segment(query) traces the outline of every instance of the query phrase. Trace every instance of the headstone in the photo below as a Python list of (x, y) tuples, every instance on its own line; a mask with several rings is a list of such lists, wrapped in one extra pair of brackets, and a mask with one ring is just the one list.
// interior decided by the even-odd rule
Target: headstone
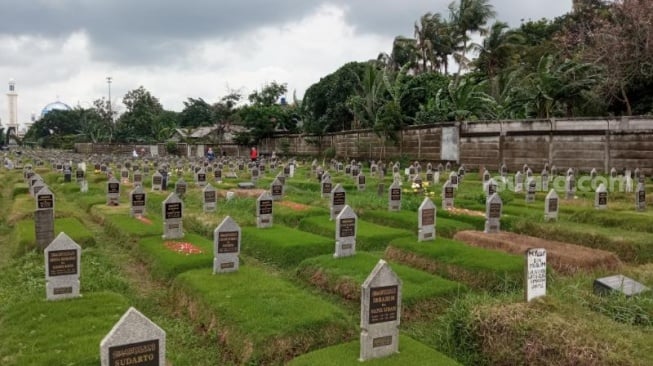
[(361, 317), (360, 354), (359, 361), (365, 361), (371, 359), (389, 356), (398, 352), (399, 346), (399, 328), (401, 315), (402, 297), (402, 282), (383, 259), (379, 261), (362, 285), (361, 294)]
[(450, 185), (454, 188), (458, 188), (459, 178), (459, 177), (455, 172), (451, 172), (449, 176), (449, 181)]
[(546, 249), (540, 248), (534, 248), (532, 249), (528, 249), (525, 254), (525, 296), (527, 302), (529, 302), (533, 299), (547, 295), (546, 294)]
[(133, 365), (144, 366), (166, 366), (166, 335), (165, 331), (155, 324), (132, 306), (127, 311), (104, 338), (100, 343), (101, 361), (101, 366)]
[(401, 186), (397, 182), (393, 182), (393, 184), (389, 187), (388, 196), (388, 211), (400, 211), (402, 203), (402, 193)]
[(486, 206), (486, 212), (485, 233), (496, 233), (500, 231), (500, 221), (502, 210), (502, 201), (499, 195), (496, 193), (487, 199)]
[(357, 216), (353, 210), (349, 205), (345, 205), (341, 212), (336, 218), (336, 230), (335, 237), (336, 243), (334, 257), (337, 258), (355, 255), (356, 251), (357, 218)]
[(491, 179), (491, 176), (488, 170), (484, 170), (483, 175), (483, 182), (486, 183)]
[(559, 206), (559, 198), (555, 190), (551, 189), (545, 198), (544, 215), (545, 221), (553, 220), (557, 220), (558, 216)]
[(340, 213), (346, 204), (346, 193), (340, 184), (337, 184), (335, 188), (332, 191), (331, 195), (330, 214), (330, 220), (334, 220)]
[(257, 199), (256, 204), (256, 208), (257, 228), (263, 228), (272, 227), (273, 223), (273, 197), (266, 191), (261, 194)]
[(141, 217), (145, 215), (146, 209), (146, 194), (142, 187), (143, 186), (138, 185), (130, 194), (130, 215), (133, 217)]
[(45, 267), (46, 289), (46, 298), (49, 300), (55, 300), (80, 297), (80, 268), (81, 247), (70, 238), (66, 234), (62, 232), (44, 249)]
[(153, 174), (152, 179), (152, 191), (161, 191), (162, 189), (162, 183), (163, 177), (161, 173), (157, 171)]
[(172, 192), (162, 203), (162, 211), (164, 231), (163, 236), (164, 239), (174, 239), (183, 238), (184, 234), (183, 229), (183, 203), (176, 193)]
[(638, 211), (642, 211), (646, 210), (646, 192), (645, 185), (642, 183), (638, 183), (636, 192), (635, 196), (636, 204), (636, 208)]
[(284, 191), (284, 185), (277, 179), (275, 179), (272, 183), (270, 187), (270, 191), (272, 200), (276, 201), (280, 201), (283, 199)]
[(251, 170), (251, 182), (255, 184), (258, 180), (260, 175), (260, 171), (258, 167), (256, 166), (254, 166)]
[(532, 178), (528, 178), (527, 185), (527, 191), (525, 197), (525, 202), (528, 203), (532, 203), (535, 201), (535, 197), (537, 188), (537, 185), (535, 179), (531, 177)]
[(610, 177), (612, 178), (616, 178), (617, 176), (617, 171), (615, 167), (612, 167), (610, 171)]
[(443, 208), (448, 209), (452, 209), (454, 206), (454, 188), (450, 181), (448, 181), (443, 185), (442, 192), (442, 204)]
[(620, 293), (628, 297), (638, 295), (649, 290), (649, 288), (638, 282), (628, 277), (621, 275), (615, 275), (601, 278), (595, 280), (593, 286), (595, 295), (603, 295), (615, 293)]
[(514, 192), (518, 193), (523, 191), (523, 176), (521, 172), (519, 171), (517, 171), (515, 175), (515, 187)]
[(326, 198), (331, 196), (332, 186), (331, 180), (330, 176), (324, 176), (321, 183), (321, 194), (322, 198)]
[(203, 190), (203, 212), (207, 213), (208, 212), (215, 212), (217, 207), (217, 191), (211, 184), (207, 184)]
[(143, 183), (143, 175), (139, 170), (135, 170), (133, 174), (133, 181), (134, 185), (142, 185)]
[(484, 190), (486, 199), (491, 196), (495, 193), (497, 192), (497, 185), (496, 181), (492, 178), (490, 178), (490, 180), (484, 184)]
[(180, 178), (175, 184), (175, 192), (179, 199), (183, 199), (187, 191), (187, 183), (182, 179), (184, 178)]
[(358, 191), (364, 191), (366, 187), (366, 179), (365, 175), (361, 173), (357, 177), (357, 185)]
[(547, 171), (548, 170), (543, 170), (541, 174), (541, 189), (544, 193), (545, 192), (549, 190), (549, 175)]
[(435, 240), (436, 234), (436, 207), (429, 197), (425, 197), (418, 209), (418, 242), (425, 241)]
[(196, 183), (199, 187), (205, 187), (207, 184), (207, 174), (204, 168), (202, 166), (196, 173), (195, 175)]
[(591, 172), (590, 170), (590, 178), (592, 182), (596, 179), (597, 174), (597, 170), (595, 168), (592, 168)]
[(75, 173), (76, 175), (76, 180), (77, 182), (81, 182), (85, 178), (85, 174), (84, 170), (80, 169), (77, 169)]
[(595, 192), (595, 200), (594, 204), (596, 209), (607, 209), (608, 194), (605, 185), (601, 183)]
[(507, 175), (507, 166), (504, 164), (502, 164), (500, 168), (500, 173), (501, 177), (505, 178)]
[(64, 178), (64, 182), (66, 183), (71, 182), (72, 175), (72, 171), (71, 171), (70, 167), (66, 167), (63, 172)]
[(222, 170), (220, 169), (215, 169), (213, 173), (215, 182), (220, 183), (222, 182)]
[(120, 197), (120, 182), (113, 177), (107, 181), (107, 206), (118, 206)]
[(566, 199), (569, 200), (574, 198), (575, 194), (576, 187), (575, 186), (575, 181), (574, 176), (572, 173), (571, 175), (567, 175), (565, 182), (565, 187)]
[(35, 235), (37, 246), (41, 249), (43, 249), (53, 241), (54, 237), (54, 195), (45, 184), (36, 194), (36, 209), (34, 213)]
[(214, 231), (214, 251), (213, 274), (239, 271), (239, 259), (241, 240), (241, 229), (237, 223), (228, 215)]

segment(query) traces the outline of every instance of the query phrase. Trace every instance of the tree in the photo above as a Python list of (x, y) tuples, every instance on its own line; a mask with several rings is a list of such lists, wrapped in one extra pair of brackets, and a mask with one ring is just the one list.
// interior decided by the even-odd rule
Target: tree
[(262, 87), (261, 92), (257, 91), (252, 92), (248, 97), (249, 102), (254, 105), (259, 105), (268, 106), (273, 105), (279, 102), (280, 97), (287, 93), (287, 84), (281, 84), (274, 81)]
[(459, 69), (456, 76), (456, 80), (460, 80), (461, 71), (465, 68), (468, 62), (466, 55), (468, 48), (468, 43), (471, 38), (471, 34), (478, 31), (481, 35), (485, 35), (487, 30), (484, 27), (488, 20), (494, 17), (496, 14), (488, 0), (461, 0), (458, 4), (452, 2), (449, 7), (452, 23), (456, 28), (462, 42), (461, 53), (457, 55), (456, 60), (459, 64)]
[(210, 126), (215, 124), (215, 112), (211, 105), (210, 105), (201, 98), (197, 99), (192, 98), (188, 98), (188, 100), (183, 102), (184, 108), (179, 116), (179, 127), (187, 127), (194, 128), (202, 126)]
[(362, 78), (358, 78), (357, 94), (350, 97), (347, 103), (354, 116), (353, 128), (372, 128), (377, 122), (378, 114), (380, 109), (386, 102), (385, 96), (386, 90), (383, 78), (383, 71), (377, 68), (372, 64), (368, 64)]
[(120, 116), (117, 122), (116, 129), (117, 136), (120, 141), (131, 142), (155, 142), (158, 129), (157, 119), (164, 110), (158, 99), (150, 94), (142, 85), (139, 88), (129, 91), (123, 99), (123, 103), (126, 107), (126, 112)]

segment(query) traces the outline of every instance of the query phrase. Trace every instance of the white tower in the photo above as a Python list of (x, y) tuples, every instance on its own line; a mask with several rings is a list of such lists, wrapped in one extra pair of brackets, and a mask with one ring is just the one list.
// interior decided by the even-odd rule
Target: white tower
[(9, 90), (7, 94), (8, 110), (9, 114), (7, 124), (7, 130), (13, 127), (15, 132), (18, 133), (17, 105), (17, 101), (18, 95), (15, 90), (15, 82), (13, 79), (9, 79)]

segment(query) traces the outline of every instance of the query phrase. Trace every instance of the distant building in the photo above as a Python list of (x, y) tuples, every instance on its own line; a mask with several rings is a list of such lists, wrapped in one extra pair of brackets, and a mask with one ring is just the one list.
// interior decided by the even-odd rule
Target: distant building
[(72, 108), (66, 104), (62, 102), (57, 100), (57, 101), (48, 104), (42, 109), (41, 114), (41, 118), (45, 116), (48, 113), (54, 110), (72, 110)]

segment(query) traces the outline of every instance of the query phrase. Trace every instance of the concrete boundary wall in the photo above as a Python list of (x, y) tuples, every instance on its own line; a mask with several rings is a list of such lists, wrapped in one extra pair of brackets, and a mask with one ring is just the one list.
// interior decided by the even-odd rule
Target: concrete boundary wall
[[(527, 164), (538, 174), (547, 163), (565, 171), (571, 167), (587, 173), (594, 168), (606, 174), (613, 167), (619, 170), (640, 168), (648, 175), (653, 174), (653, 117), (629, 117), (631, 118), (556, 119), (515, 121), (453, 122), (408, 127), (400, 133), (401, 144), (384, 143), (372, 130), (358, 130), (327, 134), (321, 137), (306, 135), (283, 135), (263, 140), (258, 147), (261, 154), (282, 153), (286, 148), (290, 156), (315, 156), (330, 152), (339, 158), (370, 160), (393, 160), (401, 158), (426, 162), (444, 162), (446, 157), (471, 169), (477, 169), (483, 166), (495, 172), (504, 162), (512, 172)], [(100, 144), (76, 144), (77, 152), (98, 153), (111, 150), (107, 147), (99, 148)], [(245, 155), (247, 147), (230, 146), (229, 155)], [(118, 145), (121, 151), (130, 152), (134, 145)], [(457, 136), (450, 136), (452, 127), (457, 131)], [(189, 155), (197, 156), (193, 149), (189, 148)], [(445, 127), (448, 132), (443, 134)]]

